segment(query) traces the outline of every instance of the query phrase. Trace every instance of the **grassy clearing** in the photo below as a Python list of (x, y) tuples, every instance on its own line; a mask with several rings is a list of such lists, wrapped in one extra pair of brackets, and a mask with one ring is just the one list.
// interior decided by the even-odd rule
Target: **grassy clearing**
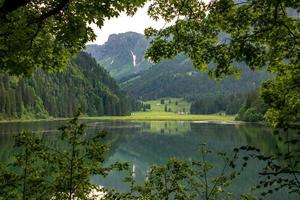
[(82, 117), (82, 119), (106, 120), (117, 120), (146, 121), (222, 121), (227, 122), (234, 121), (234, 116), (230, 116), (212, 115), (180, 115), (175, 113), (169, 112), (137, 112), (131, 114), (133, 115), (129, 116), (111, 116), (91, 117)]
[(176, 112), (174, 113), (181, 112), (189, 112), (191, 103), (190, 103), (186, 101), (181, 98), (163, 98), (164, 104), (161, 104), (161, 99), (149, 101), (145, 101), (144, 103), (146, 104), (150, 104), (151, 108), (150, 111), (153, 112), (165, 112), (165, 107), (171, 112)]

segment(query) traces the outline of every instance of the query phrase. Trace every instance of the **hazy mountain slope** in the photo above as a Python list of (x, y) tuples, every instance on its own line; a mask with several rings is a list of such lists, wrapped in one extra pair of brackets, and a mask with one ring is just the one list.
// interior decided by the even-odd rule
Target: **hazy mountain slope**
[(147, 69), (150, 67), (150, 63), (144, 59), (144, 53), (149, 43), (144, 37), (142, 34), (131, 32), (116, 34), (110, 35), (108, 41), (103, 45), (86, 45), (86, 51), (92, 55), (97, 61), (101, 65), (110, 72), (111, 76), (118, 80), (131, 75)]
[(264, 71), (258, 72), (253, 72), (243, 65), (243, 73), (239, 81), (232, 77), (228, 77), (221, 81), (210, 80), (207, 74), (195, 70), (189, 60), (181, 56), (172, 61), (167, 61), (153, 66), (149, 69), (130, 79), (122, 83), (121, 87), (131, 95), (144, 99), (154, 99), (164, 97), (184, 97), (190, 99), (196, 99), (205, 96), (214, 96), (217, 94), (221, 94), (226, 95), (247, 92), (256, 89), (262, 81), (269, 77)]
[[(213, 80), (208, 80), (206, 73), (201, 73), (195, 70), (187, 58), (183, 56), (178, 56), (172, 61), (166, 61), (152, 66), (148, 61), (144, 59), (144, 53), (149, 43), (141, 34), (129, 32), (128, 33), (116, 34), (110, 36), (107, 42), (103, 45), (88, 45), (86, 49), (91, 55), (109, 71), (111, 75), (117, 79), (123, 89), (130, 94), (143, 99), (154, 99), (168, 96), (173, 97), (190, 97), (194, 98), (207, 95), (224, 94), (246, 92), (250, 91), (258, 87), (262, 81), (269, 76), (265, 72), (253, 72), (244, 66), (243, 69), (244, 73), (239, 82), (233, 78), (228, 78), (217, 83)], [(136, 64), (134, 67), (134, 61), (131, 50), (136, 57)], [(220, 40), (225, 36), (221, 35)]]

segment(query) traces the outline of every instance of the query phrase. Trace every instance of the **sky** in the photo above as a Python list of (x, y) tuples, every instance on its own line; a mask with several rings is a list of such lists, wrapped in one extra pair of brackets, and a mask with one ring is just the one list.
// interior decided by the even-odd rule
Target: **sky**
[(122, 33), (130, 31), (141, 33), (143, 34), (145, 28), (151, 27), (159, 29), (164, 27), (166, 23), (162, 20), (155, 21), (151, 19), (150, 18), (147, 14), (147, 9), (148, 5), (146, 5), (146, 6), (138, 10), (135, 15), (131, 17), (125, 15), (127, 14), (123, 13), (117, 18), (113, 18), (105, 21), (103, 26), (101, 30), (94, 24), (90, 25), (94, 30), (97, 36), (96, 40), (89, 43), (98, 44), (104, 44), (107, 40), (110, 34), (118, 33)]

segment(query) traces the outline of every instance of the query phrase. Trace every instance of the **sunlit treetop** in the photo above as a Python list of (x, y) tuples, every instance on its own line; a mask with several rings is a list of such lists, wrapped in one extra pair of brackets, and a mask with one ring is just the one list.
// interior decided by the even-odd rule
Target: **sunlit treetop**
[(161, 17), (172, 24), (163, 30), (157, 30), (150, 28), (145, 31), (145, 35), (154, 39), (151, 44), (151, 46), (146, 53), (146, 57), (150, 58), (153, 62), (159, 62), (166, 58), (172, 58), (181, 53), (189, 57), (192, 61), (195, 68), (206, 71), (213, 77), (217, 78), (221, 78), (227, 75), (234, 75), (240, 73), (236, 63), (246, 64), (253, 70), (265, 68), (270, 72), (274, 74), (274, 79), (267, 82), (263, 85), (262, 95), (270, 108), (266, 115), (269, 122), (278, 127), (284, 127), (291, 122), (299, 121), (300, 105), (300, 5), (300, 0), (217, 0), (211, 1), (189, 0), (154, 0), (149, 10), (149, 15), (155, 19)]
[(37, 68), (41, 68), (53, 71), (61, 70), (67, 65), (72, 55), (82, 49), (87, 42), (95, 39), (96, 35), (90, 27), (90, 23), (95, 23), (100, 27), (103, 25), (104, 21), (112, 17), (118, 16), (121, 12), (125, 12), (131, 16), (139, 7), (143, 6), (145, 0), (0, 0), (0, 69), (8, 72), (11, 74), (22, 74), (29, 75)]

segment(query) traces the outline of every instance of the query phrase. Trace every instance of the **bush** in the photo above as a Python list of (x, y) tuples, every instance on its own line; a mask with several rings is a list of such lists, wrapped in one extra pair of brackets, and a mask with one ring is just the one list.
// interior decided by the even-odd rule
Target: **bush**
[(250, 108), (246, 109), (245, 107), (242, 107), (239, 112), (237, 117), (236, 120), (239, 120), (249, 122), (255, 122), (262, 121), (263, 119), (263, 115), (254, 108)]

